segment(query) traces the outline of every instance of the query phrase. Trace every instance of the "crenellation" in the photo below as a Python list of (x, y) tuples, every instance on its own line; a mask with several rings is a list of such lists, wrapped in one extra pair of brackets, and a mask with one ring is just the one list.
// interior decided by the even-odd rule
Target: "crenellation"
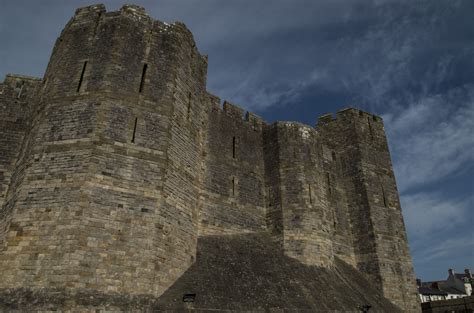
[(227, 101), (224, 101), (223, 106), (223, 112), (228, 116), (233, 119), (239, 120), (243, 120), (245, 111), (244, 109)]
[(135, 17), (141, 18), (146, 18), (151, 19), (143, 7), (139, 6), (140, 5), (125, 4), (120, 8), (120, 12), (123, 13), (131, 15)]
[[(149, 309), (170, 290), (177, 287), (203, 256), (198, 242), (228, 238), (253, 238), (257, 242), (265, 237), (275, 256), (285, 260), (289, 274), (295, 266), (338, 278), (341, 268), (382, 291), (371, 299), (386, 297), (405, 311), (417, 311), (412, 268), (396, 184), (381, 117), (352, 108), (319, 117), (316, 127), (296, 122), (277, 122), (269, 124), (252, 112), (220, 99), (206, 90), (207, 57), (199, 53), (191, 33), (182, 22), (170, 24), (152, 19), (141, 6), (125, 5), (117, 12), (106, 12), (104, 5), (94, 5), (78, 9), (57, 40), (43, 80), (19, 75), (8, 75), (0, 86), (0, 265), (0, 311), (8, 300), (25, 311), (116, 308), (127, 311), (131, 306)], [(237, 258), (231, 267), (239, 271), (250, 264), (249, 260)], [(345, 311), (354, 309), (348, 302), (335, 304), (334, 310)], [(21, 300), (39, 296), (46, 302), (29, 304)], [(63, 290), (64, 302), (52, 300), (58, 289)], [(351, 282), (340, 282), (349, 293), (353, 292)], [(281, 269), (267, 268), (269, 277)]]
[(221, 100), (219, 97), (207, 92), (206, 94), (207, 100), (204, 104), (209, 106), (209, 112), (216, 112), (221, 110)]
[(333, 121), (334, 119), (333, 114), (331, 113), (329, 113), (319, 117), (318, 120), (317, 124), (320, 125), (322, 124), (323, 125)]
[(106, 12), (106, 8), (104, 4), (94, 4), (96, 5), (92, 5), (83, 7), (76, 9), (75, 14), (75, 15), (78, 19), (83, 18), (87, 15), (91, 13), (104, 13)]
[(255, 130), (260, 132), (262, 131), (262, 127), (266, 125), (265, 121), (260, 117), (255, 114), (248, 111), (245, 114), (245, 121), (249, 122)]

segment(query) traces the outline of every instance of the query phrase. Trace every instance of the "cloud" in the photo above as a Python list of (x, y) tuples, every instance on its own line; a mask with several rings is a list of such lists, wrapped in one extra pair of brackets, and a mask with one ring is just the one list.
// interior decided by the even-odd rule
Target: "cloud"
[[(283, 3), (274, 6), (271, 12), (263, 10), (264, 4), (252, 5), (250, 10), (243, 10), (245, 16), (236, 19), (234, 12), (239, 11), (238, 5), (220, 11), (205, 24), (215, 30), (208, 34), (198, 25), (196, 29), (196, 36), (204, 51), (210, 54), (209, 73), (209, 90), (229, 100), (233, 100), (250, 109), (263, 110), (279, 105), (290, 105), (294, 102), (301, 101), (308, 90), (324, 90), (350, 95), (358, 105), (362, 104), (367, 110), (383, 113), (392, 102), (407, 104), (432, 94), (444, 92), (445, 83), (457, 79), (462, 79), (457, 85), (472, 82), (471, 74), (474, 70), (474, 49), (467, 38), (469, 31), (460, 29), (455, 35), (451, 33), (454, 25), (463, 24), (470, 19), (462, 13), (469, 10), (469, 3), (465, 1), (454, 1), (441, 4), (431, 1), (329, 1), (315, 2), (297, 1), (298, 5), (289, 8)], [(313, 73), (323, 73), (322, 79), (314, 79)], [(260, 18), (259, 12), (266, 12)]]
[[(404, 215), (408, 232), (412, 235), (414, 240), (425, 239), (428, 237), (441, 232), (447, 232), (454, 229), (464, 224), (472, 224), (473, 220), (473, 215), (472, 208), (474, 197), (473, 195), (463, 198), (448, 198), (441, 193), (437, 192), (427, 193), (423, 192), (401, 197), (402, 206), (404, 209)], [(465, 223), (470, 221), (472, 223)]]
[(474, 161), (474, 85), (469, 85), (455, 88), (446, 94), (440, 94), (423, 98), (405, 108), (399, 107), (383, 116), (386, 127), (400, 191), (405, 192), (420, 185), (436, 182), (461, 170), (469, 168)]
[(466, 233), (468, 234), (462, 234), (462, 236), (457, 238), (436, 238), (432, 245), (426, 245), (425, 241), (424, 247), (420, 247), (416, 254), (418, 263), (425, 263), (432, 262), (435, 260), (443, 258), (449, 258), (459, 253), (459, 251), (471, 251), (471, 262), (474, 261), (472, 258), (474, 249), (474, 238), (472, 234)]
[(474, 196), (470, 194), (464, 197), (460, 195), (450, 198), (441, 192), (437, 191), (428, 193), (422, 192), (408, 196), (402, 196), (401, 200), (408, 234), (410, 241), (410, 246), (417, 276), (427, 280), (440, 279), (448, 268), (464, 269), (474, 267), (474, 234), (471, 226), (474, 221), (474, 216), (472, 210)]

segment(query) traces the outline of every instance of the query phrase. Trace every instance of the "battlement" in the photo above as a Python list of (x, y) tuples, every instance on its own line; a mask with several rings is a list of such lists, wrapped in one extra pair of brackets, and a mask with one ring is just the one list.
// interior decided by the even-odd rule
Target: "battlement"
[(75, 13), (69, 24), (80, 25), (89, 22), (97, 22), (102, 18), (111, 18), (121, 16), (132, 18), (136, 22), (152, 24), (154, 28), (159, 28), (159, 32), (178, 30), (186, 32), (192, 37), (192, 33), (187, 28), (185, 24), (181, 22), (177, 22), (169, 23), (152, 18), (142, 6), (131, 4), (125, 4), (117, 11), (107, 11), (104, 4), (97, 4), (78, 8)]
[(95, 4), (93, 5), (87, 6), (76, 9), (75, 14), (76, 17), (79, 17), (87, 15), (93, 13), (99, 14), (104, 13), (106, 12), (106, 8), (104, 4)]
[(149, 16), (143, 7), (136, 5), (135, 5), (126, 4), (121, 7), (120, 11), (126, 14), (129, 14), (136, 17), (149, 17)]
[(368, 117), (374, 122), (383, 122), (382, 117), (351, 107), (349, 108), (342, 109), (336, 112), (336, 117), (331, 113), (326, 114), (319, 117), (317, 121), (317, 128), (328, 124), (334, 122), (353, 120), (362, 120), (366, 121)]
[(35, 90), (42, 84), (42, 79), (35, 77), (10, 73), (5, 76), (4, 81), (0, 85), (0, 95), (8, 95), (16, 100), (20, 99), (24, 99), (26, 95), (31, 95), (31, 90)]
[(211, 94), (208, 94), (209, 99), (208, 102), (211, 107), (211, 111), (220, 112), (226, 115), (230, 119), (240, 123), (244, 122), (246, 124), (250, 125), (254, 130), (261, 131), (263, 126), (268, 124), (259, 116), (241, 107), (231, 103), (225, 100), (221, 107), (221, 102), (220, 98)]
[(26, 82), (35, 83), (39, 83), (43, 80), (40, 78), (31, 76), (16, 74), (7, 73), (5, 77), (3, 83), (4, 84), (16, 88), (18, 83)]
[(119, 11), (107, 12), (106, 8), (104, 4), (96, 4), (92, 5), (83, 7), (77, 9), (73, 18), (74, 21), (80, 21), (86, 19), (90, 17), (96, 17), (100, 16), (104, 14), (108, 14), (110, 16), (119, 15), (117, 14), (127, 15), (131, 17), (135, 18), (139, 21), (143, 19), (148, 20), (153, 20), (148, 14), (144, 8), (138, 5), (125, 4), (121, 7)]
[[(170, 103), (173, 96), (175, 94), (173, 80), (193, 80), (201, 85), (202, 90), (205, 86), (205, 76), (207, 72), (207, 59), (199, 53), (192, 34), (183, 23), (176, 22), (171, 24), (154, 19), (148, 15), (143, 7), (135, 5), (124, 5), (118, 11), (107, 12), (103, 3), (77, 9), (75, 14), (70, 20), (62, 32), (55, 45), (45, 76), (44, 98), (73, 97), (83, 97), (95, 94), (111, 94), (120, 98), (138, 98), (137, 104), (147, 101)], [(195, 94), (197, 90), (182, 90), (181, 97), (187, 98), (189, 94)]]

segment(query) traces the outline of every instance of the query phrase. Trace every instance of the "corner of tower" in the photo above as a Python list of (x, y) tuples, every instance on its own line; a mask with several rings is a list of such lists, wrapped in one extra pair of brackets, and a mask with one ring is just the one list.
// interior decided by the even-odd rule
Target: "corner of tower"
[(335, 123), (339, 125), (348, 123), (357, 122), (361, 122), (365, 123), (369, 122), (371, 123), (383, 125), (383, 121), (382, 117), (355, 108), (349, 107), (337, 111), (336, 116), (331, 113), (324, 114), (317, 119), (317, 128), (323, 128), (332, 124)]
[(105, 13), (106, 12), (106, 8), (104, 4), (93, 4), (95, 5), (91, 5), (83, 7), (76, 9), (75, 13), (75, 17), (79, 17), (78, 18), (88, 15), (93, 14)]
[(346, 119), (361, 119), (367, 120), (367, 118), (371, 119), (374, 122), (381, 122), (383, 121), (381, 117), (377, 115), (366, 112), (355, 108), (349, 107), (339, 110), (337, 113), (337, 118)]
[(152, 20), (152, 19), (148, 14), (144, 8), (138, 5), (126, 4), (122, 6), (120, 10), (120, 14), (127, 15), (135, 19), (141, 20), (143, 19), (148, 20)]

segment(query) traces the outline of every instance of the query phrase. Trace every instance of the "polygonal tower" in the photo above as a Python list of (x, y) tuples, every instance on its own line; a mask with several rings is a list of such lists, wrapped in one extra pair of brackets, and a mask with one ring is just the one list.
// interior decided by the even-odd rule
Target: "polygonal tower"
[(18, 161), (5, 204), (7, 230), (2, 239), (3, 250), (0, 257), (2, 272), (0, 288), (15, 288), (24, 287), (92, 289), (101, 292), (160, 295), (192, 263), (195, 256), (197, 231), (198, 184), (200, 180), (201, 130), (202, 108), (194, 103), (200, 103), (205, 91), (206, 59), (197, 52), (191, 33), (181, 24), (168, 25), (151, 19), (139, 6), (125, 6), (118, 12), (106, 13), (103, 4), (79, 9), (58, 38), (31, 116), (21, 153), (24, 157)]

